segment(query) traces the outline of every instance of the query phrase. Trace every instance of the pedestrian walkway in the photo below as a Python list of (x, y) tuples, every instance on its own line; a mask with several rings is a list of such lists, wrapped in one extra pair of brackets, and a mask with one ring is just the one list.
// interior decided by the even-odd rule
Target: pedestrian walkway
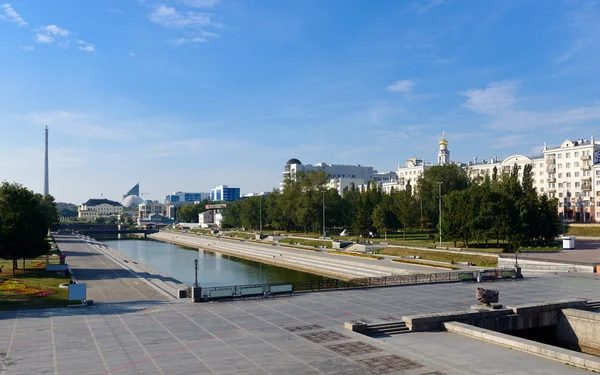
[(155, 288), (149, 285), (142, 279), (123, 267), (95, 248), (78, 237), (70, 235), (54, 235), (55, 239), (60, 250), (67, 255), (67, 261), (78, 283), (85, 283), (87, 287), (87, 299), (97, 302), (119, 302), (153, 300), (165, 300), (169, 298)]

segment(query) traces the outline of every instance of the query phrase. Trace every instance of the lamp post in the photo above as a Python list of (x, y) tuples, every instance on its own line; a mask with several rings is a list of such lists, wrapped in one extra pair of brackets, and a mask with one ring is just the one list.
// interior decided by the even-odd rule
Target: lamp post
[(196, 287), (200, 286), (198, 284), (198, 259), (196, 259), (194, 260), (195, 272), (195, 281), (194, 286)]
[(438, 195), (439, 203), (439, 240), (440, 248), (442, 245), (442, 202), (441, 187), (443, 183), (444, 182), (437, 182), (439, 189), (439, 197)]
[(262, 195), (260, 196), (259, 207), (259, 226), (260, 230), (259, 234), (262, 234)]
[(326, 232), (325, 219), (325, 191), (323, 191), (323, 237), (325, 240), (326, 236)]

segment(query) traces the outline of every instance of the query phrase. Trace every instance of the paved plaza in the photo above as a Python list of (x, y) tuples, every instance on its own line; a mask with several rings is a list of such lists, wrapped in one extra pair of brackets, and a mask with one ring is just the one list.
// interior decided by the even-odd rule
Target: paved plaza
[[(90, 307), (0, 312), (0, 357), (3, 374), (258, 374), (340, 374), (404, 374), (409, 375), (508, 374), (586, 374), (582, 370), (506, 348), (445, 332), (429, 333), (410, 333), (375, 339), (343, 329), (343, 322), (360, 320), (375, 323), (398, 320), (403, 316), (433, 312), (465, 310), (475, 303), (474, 289), (482, 284), (466, 283), (462, 284), (435, 284), (309, 293), (301, 293), (288, 297), (197, 304), (181, 301), (140, 301), (116, 303), (103, 303)], [(594, 275), (563, 275), (532, 276), (520, 281), (507, 281), (484, 284), (500, 291), (501, 303), (510, 305), (578, 298), (600, 301), (600, 279)]]

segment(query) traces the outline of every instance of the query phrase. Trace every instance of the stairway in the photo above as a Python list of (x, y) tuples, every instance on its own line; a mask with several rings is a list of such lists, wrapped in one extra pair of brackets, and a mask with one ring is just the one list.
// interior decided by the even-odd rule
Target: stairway
[(368, 325), (366, 335), (372, 337), (385, 336), (389, 336), (404, 333), (411, 332), (404, 322), (394, 322), (392, 323), (386, 323), (382, 324)]
[(585, 307), (586, 310), (600, 310), (600, 301), (588, 301)]

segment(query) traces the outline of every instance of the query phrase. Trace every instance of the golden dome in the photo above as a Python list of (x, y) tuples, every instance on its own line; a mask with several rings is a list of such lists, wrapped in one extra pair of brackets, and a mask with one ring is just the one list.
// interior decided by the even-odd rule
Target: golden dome
[(445, 135), (443, 131), (442, 136), (442, 138), (439, 143), (440, 146), (448, 146), (448, 142), (445, 139)]

